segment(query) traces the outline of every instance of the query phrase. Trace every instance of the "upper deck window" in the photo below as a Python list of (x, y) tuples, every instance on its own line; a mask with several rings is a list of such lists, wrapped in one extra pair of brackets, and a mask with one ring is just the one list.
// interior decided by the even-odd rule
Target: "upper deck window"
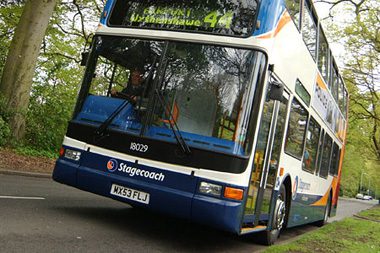
[(202, 32), (226, 35), (235, 36), (246, 37), (252, 34), (255, 26), (256, 15), (258, 4), (258, 0), (221, 0), (215, 1), (189, 0), (179, 0), (175, 1), (161, 0), (127, 0), (116, 0), (108, 22), (110, 26), (133, 28), (144, 28), (183, 31)]
[(340, 107), (341, 112), (344, 112), (344, 85), (342, 77), (340, 76), (339, 86), (338, 99), (339, 109)]
[(331, 92), (335, 100), (338, 101), (338, 93), (339, 79), (337, 68), (335, 64), (335, 62), (333, 65), (331, 77), (331, 84), (330, 86)]
[(304, 1), (304, 6), (302, 18), (302, 27), (301, 32), (302, 30), (302, 36), (305, 43), (313, 58), (314, 60), (316, 56), (317, 34), (317, 29), (315, 16), (313, 14), (310, 6), (309, 5), (308, 1)]
[(343, 114), (346, 119), (347, 117), (347, 110), (348, 98), (348, 94), (346, 90), (344, 90), (344, 97), (343, 102), (344, 100), (343, 105)]
[(286, 0), (285, 3), (286, 3), (286, 7), (296, 26), (299, 30), (300, 22), (300, 0)]
[(318, 54), (318, 68), (322, 76), (326, 83), (328, 82), (329, 78), (329, 54), (327, 40), (322, 30), (322, 28), (323, 27), (319, 26), (319, 35)]

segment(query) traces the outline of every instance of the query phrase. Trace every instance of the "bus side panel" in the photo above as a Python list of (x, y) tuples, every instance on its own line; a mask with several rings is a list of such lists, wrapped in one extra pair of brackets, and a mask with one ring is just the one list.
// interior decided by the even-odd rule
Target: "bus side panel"
[(243, 212), (243, 207), (242, 202), (238, 202), (223, 200), (201, 195), (195, 195), (194, 197), (192, 209), (192, 220), (223, 230), (231, 232), (238, 234), (240, 233), (240, 223), (242, 218)]
[(54, 171), (53, 172), (53, 179), (58, 182), (61, 183), (76, 187), (77, 183), (77, 172), (79, 165), (69, 161), (62, 159), (58, 159), (56, 162)]
[(324, 210), (325, 207), (312, 205), (316, 202), (322, 198), (322, 196), (314, 195), (307, 194), (297, 193), (295, 199), (292, 199), (288, 222), (288, 227), (292, 227), (301, 225), (317, 221), (323, 218)]

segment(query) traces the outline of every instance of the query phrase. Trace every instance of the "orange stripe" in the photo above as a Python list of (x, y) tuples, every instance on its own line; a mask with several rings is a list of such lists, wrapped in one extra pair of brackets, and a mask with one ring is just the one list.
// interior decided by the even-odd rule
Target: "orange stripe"
[(290, 22), (291, 18), (288, 12), (286, 11), (285, 11), (282, 16), (277, 26), (276, 30), (274, 34), (274, 36), (278, 36), (277, 35), (288, 22)]
[[(345, 153), (346, 144), (347, 138), (346, 140), (347, 132), (346, 130), (348, 126), (348, 120), (346, 120), (346, 123), (344, 132), (344, 136), (343, 138), (344, 140), (342, 148), (340, 155), (340, 160), (338, 170), (338, 175), (336, 179), (337, 183), (337, 187), (335, 190), (335, 196), (334, 196), (332, 204), (335, 205), (337, 204), (338, 198), (339, 189), (340, 185), (341, 175), (342, 168), (344, 155)], [(348, 116), (348, 111), (347, 113), (347, 118)], [(345, 109), (348, 110), (348, 109), (349, 108)], [(347, 102), (348, 104), (348, 101)]]
[(277, 35), (288, 22), (290, 22), (291, 18), (288, 12), (286, 11), (285, 10), (281, 17), (274, 31), (269, 32), (269, 33), (264, 34), (260, 36), (258, 36), (258, 38), (263, 39), (269, 39), (274, 37), (277, 36)]
[(311, 204), (311, 206), (326, 206), (327, 204), (328, 199), (330, 192), (331, 189), (333, 189), (333, 191), (332, 202), (335, 198), (336, 190), (338, 183), (338, 178), (336, 177), (334, 177), (332, 182), (331, 185), (323, 196), (322, 198), (315, 202), (316, 203)]
[(257, 38), (264, 39), (268, 39), (273, 37), (273, 32), (270, 32), (270, 33), (260, 36)]
[(319, 87), (325, 90), (327, 90), (327, 87), (323, 79), (319, 73), (317, 75), (317, 83)]
[(331, 200), (333, 205), (334, 205), (336, 201), (335, 202), (337, 192), (338, 182), (338, 178), (336, 177), (334, 177), (332, 183), (332, 187), (331, 185), (333, 195), (332, 196), (332, 200)]

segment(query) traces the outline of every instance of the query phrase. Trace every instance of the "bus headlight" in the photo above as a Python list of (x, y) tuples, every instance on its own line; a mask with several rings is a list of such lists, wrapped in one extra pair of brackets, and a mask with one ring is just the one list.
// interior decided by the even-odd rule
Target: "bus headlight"
[(220, 197), (222, 190), (222, 186), (206, 182), (201, 182), (199, 188), (199, 192), (201, 193), (210, 195)]
[(69, 150), (71, 149), (65, 149), (64, 156), (65, 158), (70, 159), (75, 161), (79, 161), (80, 160), (81, 152), (79, 151)]

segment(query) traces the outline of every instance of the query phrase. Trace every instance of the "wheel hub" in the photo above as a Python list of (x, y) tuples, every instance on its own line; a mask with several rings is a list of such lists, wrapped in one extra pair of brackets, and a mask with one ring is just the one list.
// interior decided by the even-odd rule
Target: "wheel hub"
[(274, 228), (280, 230), (283, 226), (285, 218), (285, 216), (286, 206), (284, 201), (280, 199), (278, 199), (276, 205), (277, 209), (276, 207), (275, 217), (274, 222), (275, 220)]

